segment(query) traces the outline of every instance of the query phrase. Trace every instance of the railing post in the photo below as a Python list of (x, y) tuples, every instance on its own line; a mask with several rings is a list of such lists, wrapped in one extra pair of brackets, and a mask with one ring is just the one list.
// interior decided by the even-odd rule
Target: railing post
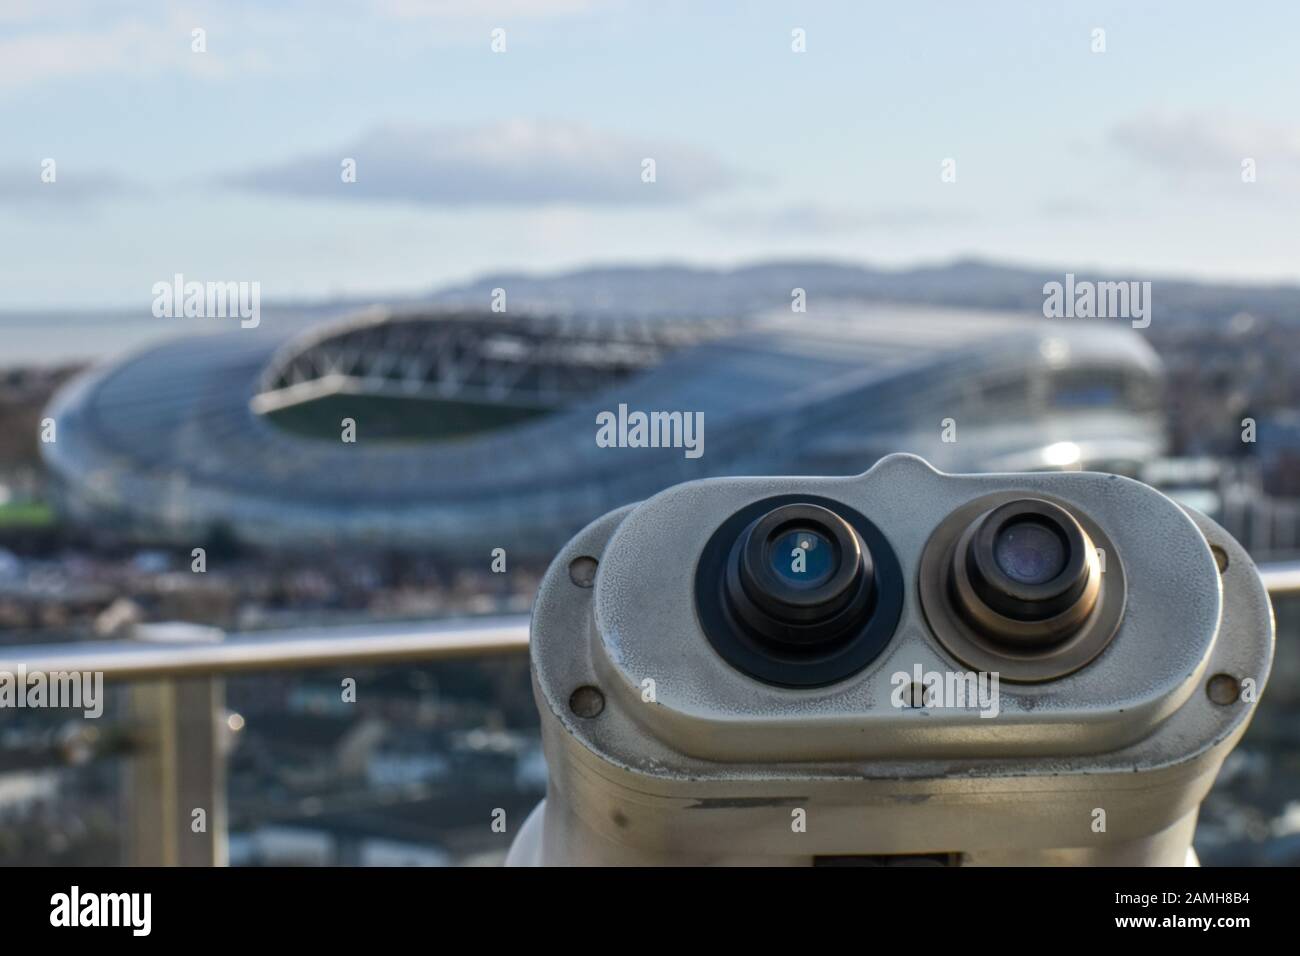
[(225, 757), (222, 751), (224, 708), (224, 682), (218, 677), (139, 682), (129, 686), (129, 708), (139, 750), (126, 764), (125, 801), (127, 862), (131, 865), (170, 866), (221, 866), (227, 863), (227, 839)]

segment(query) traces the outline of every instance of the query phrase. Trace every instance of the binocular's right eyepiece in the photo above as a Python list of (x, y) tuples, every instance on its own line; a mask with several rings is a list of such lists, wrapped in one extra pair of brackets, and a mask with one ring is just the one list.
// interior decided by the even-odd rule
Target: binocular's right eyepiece
[(1056, 679), (1080, 668), (1097, 656), (1115, 634), (1125, 601), (1124, 575), (1118, 559), (1105, 577), (1098, 553), (1114, 552), (1095, 524), (1058, 503), (1041, 498), (1004, 494), (976, 501), (950, 514), (933, 534), (922, 559), (919, 582), (923, 606), (937, 638), (956, 658), (977, 669), (999, 672), (1006, 681), (1032, 682)]
[(971, 525), (959, 541), (953, 556), (952, 578), (956, 599), (967, 621), (994, 640), (1026, 648), (1049, 647), (1075, 632), (1095, 606), (1101, 583), (1088, 558), (1095, 547), (1076, 519), (1058, 505), (1040, 499), (1023, 499), (998, 506)]

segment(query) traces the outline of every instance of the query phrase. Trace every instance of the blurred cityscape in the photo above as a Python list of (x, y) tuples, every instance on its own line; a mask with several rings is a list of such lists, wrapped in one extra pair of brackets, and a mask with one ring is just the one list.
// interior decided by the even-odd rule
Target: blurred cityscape
[[(820, 337), (843, 364), (836, 375), (875, 364), (897, 370), (904, 345), (924, 360), (873, 381), (869, 399), (858, 384), (784, 414), (781, 435), (807, 430), (811, 442), (791, 450), (808, 471), (862, 472), (883, 452), (915, 449), (935, 458), (941, 409), (990, 368), (974, 362), (1005, 315), (1018, 329), (1042, 326), (1042, 283), (1061, 276), (973, 262), (896, 273), (809, 261), (729, 270), (603, 268), (552, 277), (494, 276), (420, 300), (378, 304), (502, 331), (473, 357), (487, 377), (478, 392), (450, 395), (435, 370), (452, 345), (427, 346), (423, 385), (370, 418), (455, 415), (454, 431), (384, 431), (392, 450), (364, 489), (320, 485), (288, 473), (285, 483), (248, 491), (204, 441), (132, 456), (86, 432), (113, 399), (124, 416), (174, 397), (152, 384), (187, 353), (143, 347), (165, 329), (128, 320), (120, 340), (132, 348), (94, 367), (67, 351), (67, 330), (46, 316), (0, 315), (0, 329), (29, 341), (20, 361), (0, 357), (0, 646), (166, 637), (171, 626), (194, 625), (226, 633), (526, 613), (551, 549), (583, 522), (677, 480), (757, 466), (726, 439), (728, 427), (773, 427), (752, 405), (726, 404), (795, 361), (830, 362), (809, 343)], [(546, 777), (524, 655), (427, 664), (243, 675), (225, 681), (229, 860), (236, 865), (466, 865), (501, 862), (509, 841), (486, 825), (484, 806), (519, 821), (544, 793)], [(935, 462), (948, 470), (990, 468), (1037, 454), (1038, 468), (1106, 467), (1144, 479), (1221, 522), (1262, 563), (1300, 558), (1300, 289), (1154, 282), (1155, 320), (1139, 333), (1119, 319), (1074, 321), (1123, 328), (1123, 335), (1032, 339), (1047, 371), (1001, 365), (986, 407), (1001, 427), (972, 431), (964, 458)], [(103, 719), (91, 722), (60, 712), (11, 711), (0, 726), (0, 864), (112, 864), (130, 860), (122, 766), (132, 760), (125, 688), (114, 687)], [(1254, 722), (1203, 807), (1196, 845), (1204, 864), (1300, 864), (1300, 601), (1277, 600), (1278, 648), (1273, 676)], [(614, 406), (626, 388), (648, 388), (668, 370), (697, 397), (714, 429), (701, 471), (661, 456), (630, 485), (596, 470), (581, 494), (536, 504), (537, 486), (568, 480), (542, 456), (497, 465), (498, 475), (429, 473), (425, 468), (469, 469), (476, 441), (547, 441), (547, 418)], [(307, 380), (267, 379), (267, 355), (283, 362), (285, 343), (330, 344), (318, 330), (337, 330), (358, 356), (357, 382), (384, 380), (369, 353), (404, 348), (348, 324), (359, 302), (283, 310), (267, 327), (275, 348), (238, 352), (264, 395)], [(306, 501), (338, 518), (279, 548), (256, 537), (278, 495), (286, 515)], [(844, 423), (940, 380), (948, 391), (908, 412), (906, 425), (849, 435)], [(764, 315), (785, 308), (793, 287), (808, 289), (807, 340)], [(485, 547), (526, 515), (538, 523), (520, 531), (506, 574), (493, 572)], [(511, 288), (513, 323), (507, 330), (473, 314), (500, 286)], [(409, 465), (412, 486), (448, 487), (449, 515), (409, 497), (395, 474)], [(202, 511), (211, 500), (249, 502), (249, 531)], [(237, 377), (219, 414), (257, 416)], [(493, 391), (494, 377), (525, 363), (541, 384), (522, 401), (523, 374)], [(133, 502), (126, 493), (96, 493), (103, 469), (118, 486), (159, 487)], [(422, 530), (404, 537), (361, 526), (366, 515)], [(316, 418), (301, 415), (290, 431), (308, 457)], [(489, 520), (492, 532), (468, 549), (447, 547)], [(140, 391), (104, 398), (128, 369)], [(62, 443), (59, 462), (40, 437), (53, 421)], [(739, 381), (730, 357), (743, 352), (755, 377)], [(339, 702), (343, 677), (358, 681), (356, 704)], [(573, 392), (546, 398), (547, 373)], [(479, 497), (445, 484), (455, 477), (478, 485)], [(194, 543), (204, 547), (205, 573), (192, 572)], [(197, 349), (213, 362), (223, 347), (204, 339)], [(195, 476), (222, 479), (219, 500)], [(320, 414), (334, 427), (339, 407), (326, 403)], [(1040, 374), (1056, 376), (1046, 391), (1030, 387)], [(292, 407), (352, 393), (334, 389)], [(824, 386), (841, 380), (812, 364)], [(70, 460), (88, 487), (68, 479)], [(431, 448), (451, 458), (419, 460)], [(1052, 358), (1059, 340), (1074, 351)]]

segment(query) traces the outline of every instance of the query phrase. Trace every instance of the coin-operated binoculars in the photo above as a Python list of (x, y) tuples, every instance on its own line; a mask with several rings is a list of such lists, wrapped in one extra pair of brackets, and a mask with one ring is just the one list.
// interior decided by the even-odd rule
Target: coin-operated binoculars
[(914, 456), (893, 455), (856, 478), (721, 478), (684, 484), (592, 522), (560, 552), (541, 584), (531, 624), (533, 682), (549, 769), (548, 797), (527, 820), (509, 855), (512, 864), (988, 864), (1181, 865), (1188, 860), (1197, 811), (1222, 762), (1246, 729), (1271, 667), (1274, 625), (1267, 593), (1247, 553), (1215, 523), (1136, 481), (1095, 472), (945, 476)]

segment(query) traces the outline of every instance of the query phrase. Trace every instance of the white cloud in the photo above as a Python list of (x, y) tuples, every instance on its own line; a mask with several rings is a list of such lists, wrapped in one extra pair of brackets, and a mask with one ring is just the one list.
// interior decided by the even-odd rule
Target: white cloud
[[(0, 91), (18, 89), (57, 79), (102, 76), (151, 76), (172, 71), (213, 78), (268, 71), (272, 65), (270, 57), (257, 46), (258, 29), (229, 28), (232, 21), (222, 13), (169, 9), (164, 16), (132, 16), (105, 23), (71, 17), (48, 18), (30, 14), (30, 23), (18, 13), (13, 13), (14, 19), (23, 21), (23, 28), (0, 38)], [(206, 53), (192, 52), (192, 30), (201, 25), (208, 33)]]

